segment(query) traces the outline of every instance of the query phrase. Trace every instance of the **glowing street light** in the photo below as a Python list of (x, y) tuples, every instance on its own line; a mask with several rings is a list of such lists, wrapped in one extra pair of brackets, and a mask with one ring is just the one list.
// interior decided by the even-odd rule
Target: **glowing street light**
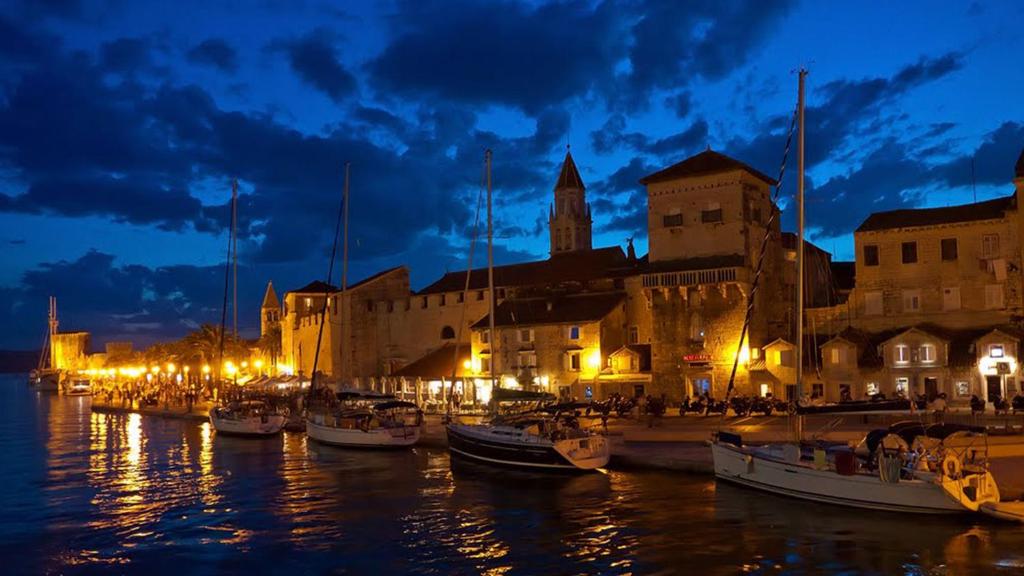
[(167, 372), (170, 374), (174, 374), (176, 371), (176, 365), (173, 363), (168, 363), (166, 369), (167, 367)]

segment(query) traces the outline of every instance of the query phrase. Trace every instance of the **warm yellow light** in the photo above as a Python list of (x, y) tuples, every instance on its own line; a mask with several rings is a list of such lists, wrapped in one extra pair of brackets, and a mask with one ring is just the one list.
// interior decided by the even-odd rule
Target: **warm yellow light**
[(473, 364), (472, 360), (467, 360), (463, 362), (463, 367), (468, 370), (472, 368)]
[(211, 367), (207, 364), (202, 366), (202, 372), (205, 374), (209, 374), (211, 371)]
[(168, 363), (166, 368), (168, 373), (173, 374), (176, 372), (176, 365), (173, 363)]
[(278, 363), (276, 367), (279, 373), (287, 375), (294, 375), (294, 369), (291, 365), (283, 363)]
[(749, 346), (745, 345), (740, 349), (739, 356), (739, 363), (746, 365), (750, 362), (750, 350)]
[(258, 359), (255, 362), (254, 360), (254, 365), (256, 369), (262, 369), (263, 365), (263, 361)]
[(241, 368), (247, 368), (248, 366), (248, 362), (246, 361), (241, 362)]
[(155, 374), (159, 372), (159, 367), (157, 366), (153, 366), (150, 368), (150, 372), (154, 374)]
[(482, 363), (480, 357), (472, 357), (472, 371), (475, 373), (481, 373)]
[(590, 368), (595, 370), (601, 368), (601, 356), (600, 351), (593, 351), (587, 358), (587, 363)]
[(189, 373), (190, 369), (191, 368), (187, 365), (183, 367), (183, 369), (186, 374)]
[(230, 361), (226, 361), (224, 365), (224, 370), (230, 375), (234, 375), (238, 370), (234, 363)]

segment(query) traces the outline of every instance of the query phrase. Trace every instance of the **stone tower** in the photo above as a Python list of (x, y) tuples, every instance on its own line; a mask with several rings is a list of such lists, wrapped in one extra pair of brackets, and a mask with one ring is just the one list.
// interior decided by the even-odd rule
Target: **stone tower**
[(272, 282), (268, 282), (267, 288), (265, 294), (261, 307), (261, 336), (265, 336), (272, 328), (280, 323), (281, 319), (281, 309), (279, 300), (273, 287)]
[(586, 201), (584, 185), (570, 152), (567, 150), (560, 174), (554, 188), (554, 202), (549, 211), (550, 255), (568, 252), (590, 250), (592, 246), (591, 232), (592, 222), (590, 207)]

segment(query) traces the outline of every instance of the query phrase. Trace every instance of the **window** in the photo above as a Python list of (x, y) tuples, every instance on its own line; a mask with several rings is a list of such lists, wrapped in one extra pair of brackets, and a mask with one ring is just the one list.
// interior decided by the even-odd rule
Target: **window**
[(580, 371), (580, 352), (573, 352), (569, 354), (568, 358), (569, 360), (569, 370), (576, 372)]
[(628, 343), (633, 344), (639, 344), (639, 330), (638, 326), (629, 326)]
[(965, 381), (957, 381), (955, 387), (955, 388), (958, 397), (966, 397), (970, 395), (970, 389), (969, 382)]
[(439, 299), (439, 306), (445, 306), (446, 304), (446, 294), (440, 294)]
[(465, 295), (464, 292), (460, 292), (458, 293), (457, 294), (457, 303), (463, 303), (465, 299)]
[(441, 333), (441, 339), (445, 340), (449, 340), (454, 339), (456, 335), (454, 330), (451, 326), (447, 326), (447, 325), (442, 328)]
[(722, 211), (719, 203), (709, 203), (707, 208), (701, 212), (701, 219), (703, 223), (718, 223), (723, 222)]
[(387, 307), (387, 312), (390, 313), (394, 312), (394, 301), (389, 300), (390, 301), (387, 301), (386, 309)]
[(863, 248), (863, 260), (865, 266), (879, 266), (879, 247), (876, 245), (865, 245)]
[(537, 364), (536, 358), (536, 354), (533, 352), (520, 352), (518, 355), (519, 368), (535, 368)]
[(371, 300), (367, 300), (366, 303), (366, 308), (368, 312), (373, 312), (374, 310), (374, 302)]
[(485, 356), (480, 358), (481, 373), (491, 373), (491, 361), (490, 357)]
[(770, 385), (765, 383), (763, 383), (759, 385), (759, 389), (760, 395), (761, 397), (765, 397), (770, 393), (771, 389), (770, 390)]
[(906, 396), (909, 386), (909, 378), (905, 377), (897, 377), (896, 380), (896, 394)]
[(903, 312), (915, 312), (921, 310), (921, 290), (904, 290), (902, 294), (903, 300)]
[(1003, 290), (1003, 286), (1000, 284), (991, 284), (985, 286), (985, 309), (1000, 309), (1004, 307)]
[(871, 396), (875, 395), (879, 393), (879, 388), (877, 382), (867, 382), (865, 386), (865, 391), (866, 395)]
[(936, 361), (936, 350), (934, 345), (929, 344), (925, 344), (920, 347), (920, 361), (923, 363), (931, 363)]
[(533, 342), (534, 337), (534, 333), (532, 329), (519, 329), (518, 332), (518, 341), (521, 343), (529, 343)]
[(989, 346), (989, 356), (992, 358), (1004, 358), (1004, 346), (1001, 344), (993, 344)]
[(428, 298), (429, 297), (425, 296), (421, 298), (421, 309), (426, 309), (428, 306)]
[(676, 213), (674, 214), (667, 214), (663, 216), (663, 227), (677, 227), (683, 225), (683, 215), (680, 213)]
[(703, 342), (705, 338), (705, 332), (703, 326), (703, 322), (701, 316), (695, 312), (691, 315), (690, 322), (690, 340), (696, 342)]
[(910, 348), (906, 345), (901, 344), (895, 346), (894, 351), (894, 361), (901, 364), (910, 362)]
[(949, 287), (943, 288), (943, 310), (946, 311), (959, 310), (961, 306), (960, 290), (958, 286), (956, 287)]
[(987, 234), (982, 237), (982, 258), (996, 258), (999, 254), (999, 234)]
[(480, 301), (484, 300), (485, 291), (482, 290), (478, 290), (476, 296), (476, 301)]
[(883, 293), (880, 291), (871, 291), (865, 293), (865, 315), (883, 315)]
[(578, 340), (580, 337), (580, 326), (571, 326), (569, 329), (569, 336), (568, 336), (570, 340)]
[(831, 349), (830, 358), (831, 363), (837, 365), (842, 364), (843, 360), (843, 351), (840, 347), (836, 346)]
[(753, 207), (751, 210), (751, 220), (755, 223), (761, 224), (762, 220), (762, 215), (760, 207)]
[(411, 299), (405, 299), (405, 305), (404, 307), (406, 311), (409, 311), (411, 308)]
[(942, 261), (956, 261), (958, 257), (958, 246), (956, 238), (941, 239), (941, 257)]
[(818, 397), (824, 397), (824, 387), (823, 383), (812, 383), (812, 395)]
[(918, 262), (917, 247), (917, 241), (913, 242), (903, 242), (901, 246), (902, 260), (902, 264), (910, 264)]
[(778, 352), (779, 366), (794, 367), (795, 365), (795, 352), (792, 350), (781, 350)]
[(311, 297), (307, 297), (303, 300), (305, 300), (305, 305), (307, 309), (308, 310), (312, 308), (312, 299)]

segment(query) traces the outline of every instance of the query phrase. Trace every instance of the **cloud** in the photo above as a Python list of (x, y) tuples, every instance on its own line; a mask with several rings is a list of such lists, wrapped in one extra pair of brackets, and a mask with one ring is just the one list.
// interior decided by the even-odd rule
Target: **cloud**
[(140, 38), (130, 38), (126, 37), (102, 44), (100, 48), (100, 61), (102, 66), (109, 71), (125, 73), (135, 72), (151, 66), (150, 44), (147, 40)]
[(356, 79), (339, 60), (330, 35), (322, 30), (317, 30), (297, 39), (279, 42), (280, 47), (286, 55), (292, 70), (309, 85), (319, 90), (335, 102), (341, 102), (354, 94), (357, 88)]
[(197, 64), (212, 66), (225, 72), (235, 72), (238, 67), (238, 58), (236, 50), (222, 38), (211, 37), (192, 47), (186, 55), (188, 61)]
[(707, 122), (702, 119), (696, 120), (681, 132), (655, 140), (640, 132), (626, 132), (626, 118), (622, 113), (611, 114), (601, 129), (591, 132), (591, 143), (596, 152), (607, 154), (624, 149), (664, 158), (668, 157), (681, 159), (702, 144), (707, 144), (709, 131)]
[(623, 32), (622, 9), (603, 2), (591, 7), (583, 3), (559, 2), (532, 7), (522, 3), (505, 1), (482, 3), (467, 1), (439, 3), (406, 1), (401, 3), (393, 22), (398, 36), (367, 67), (376, 88), (410, 98), (440, 98), (465, 103), (509, 105), (533, 113), (574, 96), (584, 96), (593, 86), (610, 81), (615, 62), (624, 55), (626, 44)]

